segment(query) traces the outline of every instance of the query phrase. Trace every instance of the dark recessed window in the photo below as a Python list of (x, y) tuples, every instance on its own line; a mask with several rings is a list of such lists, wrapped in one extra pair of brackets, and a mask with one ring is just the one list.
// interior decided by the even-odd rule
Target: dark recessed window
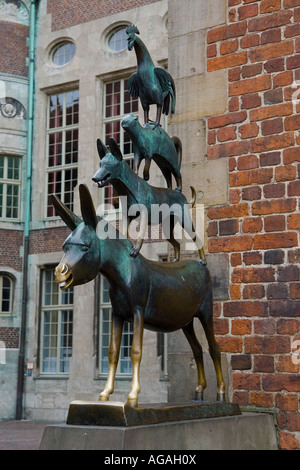
[(54, 64), (58, 66), (62, 66), (68, 64), (73, 58), (75, 54), (75, 49), (76, 51), (75, 45), (71, 42), (65, 42), (65, 43), (58, 45), (54, 50), (52, 56), (52, 60)]
[(108, 45), (111, 50), (117, 52), (124, 50), (127, 46), (127, 40), (126, 27), (123, 26), (113, 32), (109, 37), (108, 41)]

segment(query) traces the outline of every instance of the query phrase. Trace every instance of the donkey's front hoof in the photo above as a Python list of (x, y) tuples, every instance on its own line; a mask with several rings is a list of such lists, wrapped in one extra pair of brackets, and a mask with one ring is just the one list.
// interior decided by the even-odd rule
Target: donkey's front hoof
[(218, 392), (217, 395), (217, 401), (220, 403), (224, 403), (225, 401), (225, 392)]
[(128, 397), (126, 404), (126, 406), (134, 408), (138, 406), (138, 399), (136, 398), (130, 398)]

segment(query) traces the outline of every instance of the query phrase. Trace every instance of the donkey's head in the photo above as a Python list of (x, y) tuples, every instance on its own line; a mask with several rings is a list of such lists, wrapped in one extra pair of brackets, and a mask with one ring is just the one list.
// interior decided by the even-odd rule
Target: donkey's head
[(97, 183), (99, 188), (106, 186), (110, 182), (120, 176), (121, 168), (121, 164), (123, 157), (118, 145), (114, 139), (110, 138), (109, 143), (110, 153), (104, 144), (99, 138), (97, 141), (97, 146), (98, 152), (100, 159), (100, 164), (99, 168), (92, 178), (93, 181)]
[(88, 282), (95, 278), (99, 272), (101, 259), (99, 238), (96, 233), (96, 229), (98, 221), (91, 195), (86, 185), (81, 184), (79, 187), (81, 209), (83, 220), (78, 217), (63, 204), (56, 195), (52, 195), (52, 201), (57, 213), (72, 231), (72, 232), (65, 241), (63, 245), (64, 254), (61, 261), (55, 270), (55, 281), (60, 284), (60, 288), (64, 290), (72, 286), (83, 284)]

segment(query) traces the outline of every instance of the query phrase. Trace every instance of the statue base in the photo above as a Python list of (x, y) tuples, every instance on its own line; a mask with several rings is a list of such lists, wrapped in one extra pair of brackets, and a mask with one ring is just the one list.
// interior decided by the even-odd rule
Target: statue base
[(45, 429), (40, 448), (44, 450), (142, 450), (145, 456), (144, 450), (277, 450), (277, 444), (276, 433), (273, 418), (269, 413), (241, 413), (238, 405), (230, 403), (199, 403), (195, 402), (182, 404), (153, 404), (130, 408), (123, 403), (115, 402), (91, 402), (75, 401), (70, 404), (67, 424), (49, 425)]
[(133, 408), (121, 402), (101, 402), (97, 401), (93, 402), (77, 401), (73, 401), (70, 405), (67, 420), (68, 425), (107, 426), (120, 426), (125, 427), (147, 425), (171, 422), (221, 417), (226, 416), (241, 415), (239, 405), (231, 403), (214, 403), (196, 402), (173, 404), (167, 403), (142, 405)]

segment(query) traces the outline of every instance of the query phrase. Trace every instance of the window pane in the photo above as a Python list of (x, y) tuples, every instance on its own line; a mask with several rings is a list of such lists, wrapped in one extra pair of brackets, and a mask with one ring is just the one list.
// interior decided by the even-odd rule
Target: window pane
[(49, 152), (48, 165), (49, 167), (61, 165), (62, 163), (62, 132), (57, 132), (49, 135)]
[(49, 127), (50, 129), (60, 127), (63, 125), (63, 94), (57, 94), (59, 95), (54, 95), (50, 96), (49, 117)]
[(110, 38), (108, 43), (110, 49), (117, 52), (126, 49), (127, 45), (127, 39), (126, 28), (121, 28), (112, 34)]
[(0, 178), (4, 178), (4, 156), (0, 156)]
[(52, 59), (54, 64), (58, 66), (62, 66), (65, 65), (71, 61), (75, 54), (75, 46), (73, 43), (69, 42), (64, 44), (57, 47), (53, 54)]
[(2, 292), (0, 292), (1, 306), (1, 313), (9, 313), (11, 309), (11, 305), (12, 287), (12, 281), (6, 276), (1, 276), (0, 279), (0, 287), (2, 284)]
[(110, 338), (110, 327), (111, 323), (110, 319), (111, 315), (111, 309), (109, 308), (103, 308), (101, 312), (102, 313), (101, 324), (102, 328), (101, 339), (101, 372), (103, 373), (107, 373), (108, 371), (108, 353)]

